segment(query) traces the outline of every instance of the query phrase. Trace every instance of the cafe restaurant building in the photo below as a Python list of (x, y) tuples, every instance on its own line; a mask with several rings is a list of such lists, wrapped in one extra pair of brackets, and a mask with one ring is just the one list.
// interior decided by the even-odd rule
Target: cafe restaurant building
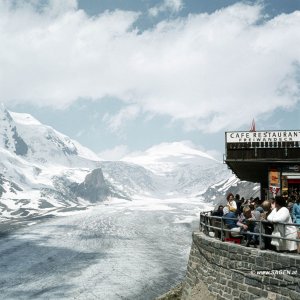
[(300, 194), (300, 130), (282, 130), (280, 131), (237, 131), (225, 133), (225, 162), (232, 171), (241, 180), (260, 183), (261, 187), (261, 198), (264, 199), (288, 193), (289, 196), (295, 193)]

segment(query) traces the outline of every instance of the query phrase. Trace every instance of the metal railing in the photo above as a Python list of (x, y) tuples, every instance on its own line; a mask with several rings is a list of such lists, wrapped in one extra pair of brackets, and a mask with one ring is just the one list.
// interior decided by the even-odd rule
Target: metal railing
[[(211, 232), (211, 229), (215, 230), (220, 231), (220, 239), (224, 242), (224, 233), (227, 232), (232, 233), (233, 231), (226, 227), (225, 220), (233, 220), (238, 221), (238, 218), (231, 218), (224, 216), (221, 217), (217, 216), (213, 216), (210, 214), (214, 211), (205, 211), (200, 213), (200, 222), (199, 229), (207, 235)], [(268, 221), (262, 220), (251, 220), (251, 222), (259, 223), (259, 232), (251, 232), (249, 231), (237, 234), (241, 237), (245, 235), (258, 236), (259, 240), (259, 248), (262, 249), (264, 237), (269, 238), (274, 238), (279, 240), (283, 240), (294, 241), (300, 244), (300, 238), (293, 239), (295, 238), (289, 238), (278, 236), (271, 235), (263, 233), (264, 224), (278, 224), (283, 225), (285, 233), (285, 226), (290, 225), (295, 226), (295, 232), (297, 232), (297, 228), (299, 228), (300, 224), (291, 223), (277, 222), (272, 223)], [(220, 227), (214, 226), (210, 224), (212, 224), (211, 220), (220, 220)]]

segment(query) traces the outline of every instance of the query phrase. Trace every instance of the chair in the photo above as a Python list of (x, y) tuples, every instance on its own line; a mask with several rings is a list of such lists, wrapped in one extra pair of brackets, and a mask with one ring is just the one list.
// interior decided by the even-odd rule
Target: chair
[(226, 242), (229, 242), (238, 244), (242, 244), (241, 243), (243, 239), (243, 235), (236, 233), (238, 232), (233, 232), (235, 233), (234, 237), (231, 232), (232, 231), (226, 231), (230, 229), (229, 228), (227, 224), (226, 224), (223, 219), (223, 223), (224, 229), (228, 229), (226, 230), (224, 230), (223, 234), (225, 243)]
[(242, 240), (242, 236), (240, 237), (235, 237), (225, 238), (224, 241), (227, 242), (239, 244), (241, 244)]

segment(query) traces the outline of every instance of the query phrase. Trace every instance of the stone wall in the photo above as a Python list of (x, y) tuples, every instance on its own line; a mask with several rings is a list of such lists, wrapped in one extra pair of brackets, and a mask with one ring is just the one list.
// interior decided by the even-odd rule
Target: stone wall
[[(280, 253), (253, 248), (249, 248), (236, 244), (224, 242), (214, 238), (209, 237), (199, 232), (193, 232), (193, 241), (188, 264), (186, 278), (183, 289), (182, 300), (195, 299), (191, 295), (193, 288), (202, 281), (207, 287), (210, 293), (218, 299), (245, 299), (249, 300), (253, 299), (296, 300), (300, 299), (300, 255), (294, 254)], [(269, 271), (274, 274), (257, 274), (256, 271)]]

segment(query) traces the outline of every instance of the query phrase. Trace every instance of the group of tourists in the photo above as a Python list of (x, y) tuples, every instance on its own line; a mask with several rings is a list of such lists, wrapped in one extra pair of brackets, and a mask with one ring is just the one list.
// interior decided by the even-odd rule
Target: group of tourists
[[(276, 197), (270, 200), (261, 200), (258, 198), (243, 199), (237, 194), (234, 196), (231, 192), (226, 197), (227, 201), (226, 205), (220, 205), (216, 211), (212, 212), (212, 216), (222, 217), (224, 223), (230, 234), (232, 238), (242, 237), (246, 247), (252, 246), (256, 247), (259, 245), (261, 249), (266, 249), (278, 251), (300, 252), (300, 242), (280, 238), (295, 239), (300, 239), (300, 195), (293, 195), (292, 199), (285, 195)], [(260, 232), (270, 237), (265, 236), (259, 237)]]

